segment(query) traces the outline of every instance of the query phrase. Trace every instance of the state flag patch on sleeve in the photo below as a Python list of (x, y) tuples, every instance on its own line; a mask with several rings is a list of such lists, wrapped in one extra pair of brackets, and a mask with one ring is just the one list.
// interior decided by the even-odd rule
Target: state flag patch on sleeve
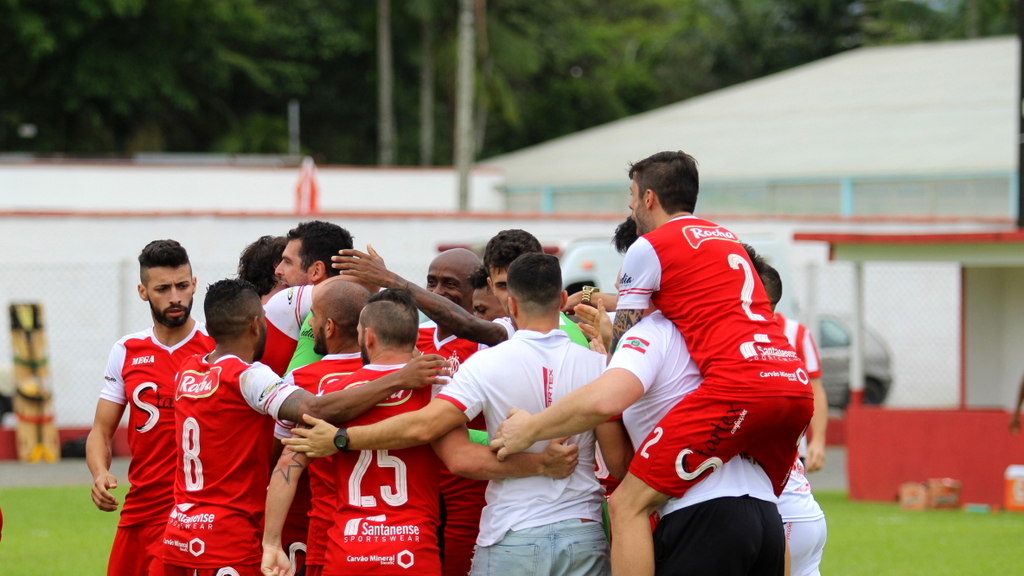
[(626, 348), (638, 351), (642, 354), (645, 354), (650, 344), (651, 343), (639, 337), (634, 337), (625, 341), (621, 346), (621, 348)]

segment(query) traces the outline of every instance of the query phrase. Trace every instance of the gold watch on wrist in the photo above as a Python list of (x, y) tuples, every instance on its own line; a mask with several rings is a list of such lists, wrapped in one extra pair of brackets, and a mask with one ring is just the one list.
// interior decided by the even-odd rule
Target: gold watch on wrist
[(592, 294), (598, 289), (594, 286), (583, 286), (582, 291), (583, 294), (581, 300), (582, 303), (587, 305), (594, 306), (591, 301)]

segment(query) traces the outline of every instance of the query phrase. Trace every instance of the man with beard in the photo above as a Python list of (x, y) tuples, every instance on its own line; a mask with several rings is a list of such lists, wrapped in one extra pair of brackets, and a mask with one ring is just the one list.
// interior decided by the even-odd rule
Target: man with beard
[(110, 491), (118, 486), (118, 479), (109, 472), (112, 455), (112, 439), (126, 407), (129, 403), (128, 442), (133, 456), (128, 473), (130, 488), (125, 499), (108, 566), (108, 575), (139, 574), (151, 575), (162, 574), (161, 542), (167, 512), (173, 504), (173, 474), (175, 463), (175, 439), (173, 401), (174, 376), (182, 360), (196, 354), (204, 354), (214, 347), (202, 324), (190, 317), (196, 286), (186, 250), (175, 240), (157, 240), (148, 244), (139, 255), (141, 283), (137, 288), (141, 299), (149, 303), (154, 325), (146, 330), (128, 335), (113, 345), (104, 376), (105, 380), (86, 447), (87, 463), (93, 476), (92, 499), (99, 510), (113, 512), (120, 504)]

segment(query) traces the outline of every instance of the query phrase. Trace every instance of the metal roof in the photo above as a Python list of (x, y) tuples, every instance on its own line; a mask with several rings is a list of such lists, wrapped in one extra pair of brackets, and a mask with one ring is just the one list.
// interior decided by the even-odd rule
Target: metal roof
[(1016, 170), (1019, 42), (1015, 36), (974, 40), (861, 48), (489, 159), (481, 164), (503, 168), (508, 186), (605, 184), (625, 181), (628, 164), (661, 150), (683, 150), (697, 158), (703, 181), (881, 175), (1008, 173)]

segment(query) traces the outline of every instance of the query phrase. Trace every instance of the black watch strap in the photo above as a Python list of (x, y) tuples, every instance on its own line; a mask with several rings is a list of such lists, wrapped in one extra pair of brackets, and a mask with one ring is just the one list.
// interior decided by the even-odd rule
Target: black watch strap
[(349, 453), (349, 438), (345, 428), (339, 428), (334, 437), (334, 445), (341, 453)]

